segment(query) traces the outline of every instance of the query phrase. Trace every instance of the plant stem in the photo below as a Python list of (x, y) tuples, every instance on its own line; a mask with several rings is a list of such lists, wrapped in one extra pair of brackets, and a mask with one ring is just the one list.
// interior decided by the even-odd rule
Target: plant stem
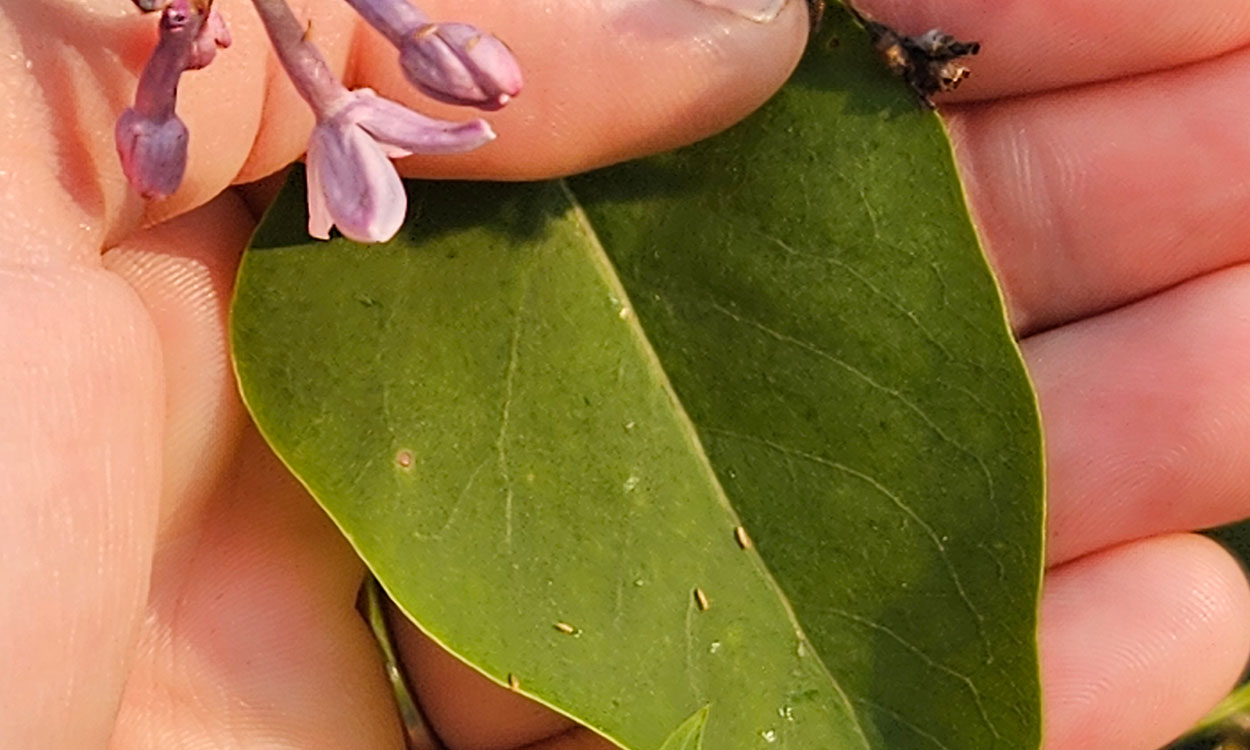
[(394, 647), (385, 607), (387, 598), (376, 578), (369, 574), (362, 585), (362, 611), (382, 654), (386, 671), (403, 725), (406, 744), (409, 748), (428, 748), (432, 744), (435, 750), (445, 750), (445, 747), (428, 723), (412, 695), (403, 666)]

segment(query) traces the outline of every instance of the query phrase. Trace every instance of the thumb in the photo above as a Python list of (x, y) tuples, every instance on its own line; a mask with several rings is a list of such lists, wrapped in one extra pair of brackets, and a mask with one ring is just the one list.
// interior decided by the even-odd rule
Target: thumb
[[(806, 3), (794, 0), (485, 0), (469, 5), (451, 0), (429, 0), (419, 4), (433, 19), (471, 22), (503, 39), (514, 51), (522, 66), (526, 87), (504, 110), (486, 115), (500, 138), (483, 148), (464, 155), (408, 158), (403, 170), (413, 175), (515, 179), (536, 179), (571, 173), (687, 144), (724, 129), (755, 109), (784, 82), (801, 54), (808, 30)], [(433, 102), (421, 96), (402, 76), (395, 49), (371, 28), (362, 27), (348, 64), (350, 86), (367, 86), (430, 115), (459, 121), (478, 114), (474, 111)], [(297, 157), (307, 134), (305, 123), (287, 137), (270, 139), (283, 145), (267, 155), (273, 168)], [(293, 119), (267, 119), (265, 128), (288, 128)]]

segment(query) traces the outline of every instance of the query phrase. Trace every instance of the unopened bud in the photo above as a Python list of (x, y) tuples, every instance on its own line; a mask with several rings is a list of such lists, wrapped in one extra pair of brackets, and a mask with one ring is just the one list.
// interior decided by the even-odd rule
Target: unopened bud
[(129, 107), (119, 117), (115, 130), (115, 141), (124, 173), (132, 187), (145, 199), (157, 199), (166, 197), (176, 191), (182, 180), (187, 162), (188, 131), (183, 122), (175, 115), (160, 120), (145, 116)]
[(202, 26), (194, 38), (189, 51), (186, 70), (197, 70), (205, 67), (212, 62), (218, 49), (228, 48), (232, 42), (232, 38), (222, 16), (215, 10), (210, 10)]
[(136, 0), (140, 7), (162, 7), (158, 44), (147, 61), (136, 88), (134, 104), (120, 115), (115, 128), (115, 142), (125, 176), (136, 191), (146, 199), (164, 198), (177, 190), (186, 168), (188, 135), (187, 127), (175, 114), (177, 92), (180, 76), (187, 70), (202, 68), (211, 62), (217, 49), (230, 45), (230, 35), (221, 16), (211, 9), (211, 0), (164, 0), (148, 3)]
[(491, 110), (500, 108), (520, 92), (523, 83), (519, 64), (512, 52), (501, 40), (468, 24), (458, 23), (431, 23), (417, 28), (400, 43), (400, 62), (408, 79), (430, 96), (445, 102)]

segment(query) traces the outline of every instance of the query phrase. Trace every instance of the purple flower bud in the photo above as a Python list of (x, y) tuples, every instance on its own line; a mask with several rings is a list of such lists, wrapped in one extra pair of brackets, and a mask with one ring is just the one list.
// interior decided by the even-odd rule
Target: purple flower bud
[[(437, 154), (467, 151), (483, 145), (495, 137), (488, 124), (481, 120), (459, 123), (438, 120), (418, 114), (367, 89), (348, 91), (330, 70), (323, 56), (307, 39), (304, 28), (283, 0), (252, 0), (280, 60), (293, 84), (315, 113), (317, 123), (310, 138), (306, 156), (309, 212), (308, 230), (311, 236), (328, 240), (330, 229), (336, 225), (344, 236), (360, 242), (384, 242), (393, 237), (402, 223), (408, 205), (403, 186), (389, 158), (419, 153)], [(424, 20), (413, 20), (414, 8), (398, 0), (349, 0), (354, 5), (378, 16), (371, 19), (388, 28), (420, 25)]]
[(211, 10), (193, 41), (189, 51), (186, 70), (197, 70), (206, 67), (215, 57), (217, 49), (225, 49), (231, 45), (232, 39), (224, 20), (216, 10)]
[(311, 136), (306, 157), (308, 173), (309, 234), (326, 240), (333, 225), (349, 238), (361, 242), (382, 242), (391, 239), (403, 223), (408, 201), (401, 182), (389, 158), (418, 153), (451, 153), (471, 150), (495, 138), (489, 126), (481, 119), (461, 124), (437, 120), (416, 113), (367, 89), (360, 89), (343, 95), (344, 100), (332, 115), (318, 122)]
[(401, 65), (409, 81), (434, 98), (453, 104), (474, 106), (489, 110), (499, 109), (520, 92), (522, 85), (520, 67), (510, 49), (496, 37), (465, 23), (433, 24), (422, 12), (405, 0), (346, 0), (360, 15), (399, 49)]
[(511, 51), (501, 40), (470, 25), (461, 23), (430, 23), (419, 27), (404, 37), (399, 46), (401, 65), (408, 79), (433, 98), (453, 104), (468, 105), (490, 110), (501, 108), (520, 92), (523, 82), (519, 64)]
[[(181, 74), (187, 70), (205, 67), (213, 58), (217, 48), (230, 45), (230, 37), (223, 20), (216, 12), (207, 10), (205, 0), (159, 0), (163, 10), (159, 27), (159, 41), (145, 65), (136, 90), (134, 104), (122, 113), (115, 128), (115, 141), (125, 176), (136, 191), (146, 199), (164, 198), (177, 190), (186, 168), (188, 135), (187, 127), (175, 114), (177, 90)], [(158, 3), (139, 4), (157, 7)]]
[(164, 118), (146, 116), (129, 107), (121, 115), (115, 129), (115, 140), (124, 173), (132, 187), (145, 199), (157, 199), (166, 197), (176, 191), (182, 180), (187, 161), (188, 131), (183, 122), (174, 114)]

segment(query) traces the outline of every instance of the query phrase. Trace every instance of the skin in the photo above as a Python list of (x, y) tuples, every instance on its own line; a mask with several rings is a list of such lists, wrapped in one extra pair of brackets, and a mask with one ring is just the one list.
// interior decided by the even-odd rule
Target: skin
[[(0, 100), (7, 102), (0, 137), (0, 488), (7, 519), (0, 527), (0, 746), (31, 748), (401, 748), (403, 739), (369, 634), (352, 609), (362, 570), (336, 532), (254, 435), (235, 394), (223, 332), (234, 266), (270, 186), (230, 187), (272, 174), (301, 155), (312, 120), (268, 56), (258, 22), (243, 0), (217, 0), (236, 41), (212, 66), (185, 79), (178, 108), (194, 135), (184, 188), (165, 202), (145, 205), (126, 189), (112, 148), (112, 127), (156, 34), (125, 0), (0, 0)], [(1188, 531), (1250, 516), (1250, 267), (1250, 101), (1240, 94), (1250, 76), (1250, 6), (1242, 0), (872, 0), (863, 9), (909, 32), (937, 25), (985, 45), (970, 82), (945, 104), (969, 195), (1039, 394), (1046, 430), (1050, 519), (1041, 633), (1047, 750), (1152, 750), (1181, 732), (1229, 690), (1250, 652), (1250, 591), (1240, 568), (1224, 550)], [(431, 0), (430, 15), (477, 22), (509, 40), (526, 66), (527, 91), (492, 121), (503, 138), (477, 154), (405, 161), (407, 174), (528, 179), (563, 174), (689, 142), (739, 120), (785, 80), (806, 38), (806, 9), (793, 1), (767, 25), (687, 0)], [(481, 679), (407, 629), (401, 639), (423, 705), (450, 750), (594, 750), (603, 742)], [(296, 2), (314, 37), (347, 80), (451, 118), (454, 110), (417, 100), (399, 77), (391, 54), (340, 2)]]

